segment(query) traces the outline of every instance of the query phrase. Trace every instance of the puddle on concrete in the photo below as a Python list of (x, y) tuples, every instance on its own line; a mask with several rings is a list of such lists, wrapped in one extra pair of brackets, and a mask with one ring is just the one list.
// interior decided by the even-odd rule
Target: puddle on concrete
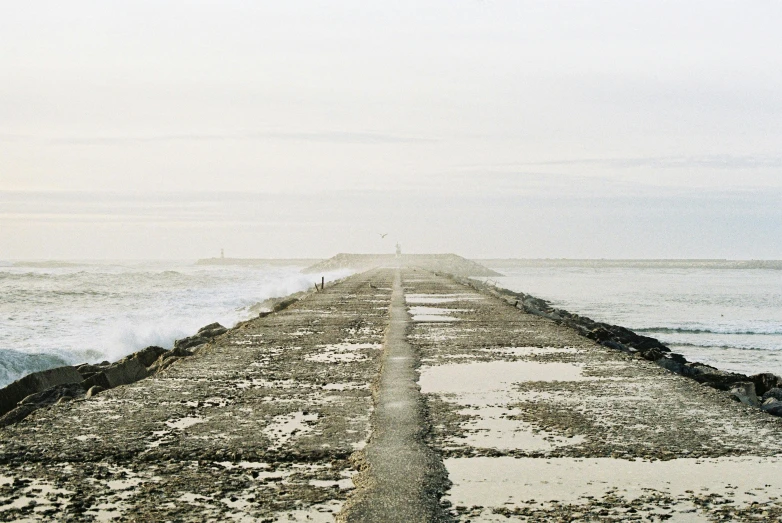
[(181, 495), (177, 500), (187, 503), (197, 503), (210, 500), (210, 498), (202, 495), (186, 492)]
[(485, 406), (479, 409), (462, 409), (458, 413), (472, 416), (470, 420), (462, 425), (466, 432), (466, 437), (458, 439), (459, 441), (477, 448), (492, 448), (500, 450), (518, 449), (530, 452), (538, 451), (543, 452), (550, 451), (557, 447), (580, 444), (586, 440), (583, 436), (578, 436), (567, 438), (538, 430), (534, 431), (531, 424), (506, 417), (518, 414), (518, 409)]
[(433, 304), (448, 303), (464, 301), (476, 301), (485, 299), (481, 296), (476, 294), (468, 294), (465, 293), (461, 294), (405, 294), (405, 300), (407, 304)]
[[(55, 505), (60, 506), (67, 505), (69, 497), (73, 495), (72, 491), (54, 486), (50, 483), (36, 478), (30, 478), (26, 485), (15, 492), (16, 498), (11, 500), (4, 495), (0, 495), (0, 518), (3, 512), (13, 509), (23, 509), (31, 506), (34, 513), (39, 513), (50, 509)], [(9, 485), (13, 483), (12, 478), (0, 476), (0, 483)], [(38, 518), (31, 518), (30, 521), (38, 520)]]
[(313, 479), (309, 481), (309, 484), (316, 487), (324, 488), (328, 488), (336, 486), (340, 489), (351, 489), (355, 487), (351, 478), (345, 478), (338, 480), (321, 480)]
[(378, 350), (382, 348), (382, 344), (370, 343), (342, 343), (317, 347), (314, 349), (319, 353), (305, 356), (305, 359), (309, 361), (327, 363), (343, 363), (361, 361), (369, 359), (368, 355), (363, 351), (368, 350)]
[(85, 441), (93, 439), (95, 440), (99, 440), (103, 439), (99, 436), (95, 434), (88, 434), (84, 435), (80, 435), (75, 437), (76, 440), (84, 442)]
[(458, 413), (469, 416), (469, 420), (461, 424), (462, 437), (447, 437), (448, 445), (454, 444), (460, 446), (465, 444), (477, 448), (491, 448), (501, 450), (516, 449), (529, 452), (546, 452), (558, 447), (582, 444), (585, 440), (581, 436), (568, 438), (537, 430), (530, 424), (518, 419), (512, 419), (520, 412), (513, 406), (521, 400), (523, 394), (512, 385), (527, 381), (580, 381), (588, 379), (582, 375), (582, 367), (571, 363), (545, 363), (522, 361), (493, 361), (489, 362), (454, 363), (421, 367), (419, 383), (423, 394), (436, 394), (445, 402), (456, 405)]
[(151, 435), (154, 439), (146, 445), (148, 449), (153, 449), (169, 443), (175, 440), (170, 430), (162, 430), (160, 431), (153, 431)]
[(345, 382), (343, 383), (334, 383), (328, 384), (323, 387), (324, 390), (336, 390), (340, 391), (347, 390), (360, 390), (369, 388), (369, 384), (365, 383), (349, 382)]
[(452, 309), (432, 307), (422, 306), (409, 307), (409, 312), (414, 322), (456, 322), (462, 320), (449, 315), (457, 312), (466, 312), (468, 309)]
[(447, 496), (448, 500), (455, 505), (470, 506), (491, 506), (555, 501), (573, 504), (586, 503), (588, 495), (598, 498), (612, 492), (631, 500), (648, 494), (650, 490), (666, 493), (679, 498), (691, 498), (695, 495), (714, 494), (727, 498), (737, 505), (768, 501), (782, 493), (782, 458), (747, 457), (698, 459), (687, 458), (664, 461), (623, 460), (608, 458), (550, 458), (477, 457), (473, 458), (451, 458), (443, 460), (453, 484)]
[(523, 357), (526, 356), (547, 355), (554, 354), (574, 354), (586, 352), (584, 350), (571, 347), (508, 347), (486, 348), (480, 349), (481, 351), (493, 354), (498, 354)]
[(280, 415), (274, 417), (269, 425), (264, 428), (262, 432), (274, 442), (271, 448), (276, 448), (285, 444), (295, 436), (311, 431), (313, 427), (309, 424), (316, 421), (318, 417), (318, 413), (306, 413), (301, 411), (288, 414)]
[(105, 483), (111, 490), (120, 491), (130, 489), (141, 484), (143, 480), (134, 476), (133, 478), (129, 478), (120, 480), (111, 480)]
[(261, 462), (254, 462), (244, 461), (236, 462), (224, 461), (222, 462), (215, 462), (218, 464), (229, 470), (238, 468), (245, 469), (265, 469), (270, 467), (269, 463)]
[(197, 424), (203, 423), (207, 420), (205, 418), (198, 416), (191, 416), (173, 420), (169, 420), (164, 423), (169, 427), (175, 429), (183, 430), (187, 428)]
[(327, 363), (347, 363), (351, 362), (364, 361), (368, 359), (366, 355), (359, 353), (348, 353), (332, 352), (330, 353), (323, 353), (315, 355), (309, 355), (305, 357), (305, 360), (314, 362)]
[(505, 361), (494, 361), (490, 362), (476, 362), (460, 364), (446, 364), (421, 368), (419, 382), (422, 393), (477, 393), (499, 391), (510, 388), (511, 384), (524, 381), (582, 381), (591, 379), (582, 375), (582, 367), (576, 364), (555, 362), (551, 363), (520, 361), (509, 362)]
[(295, 510), (283, 512), (276, 515), (275, 521), (280, 522), (303, 523), (332, 523), (336, 515), (342, 508), (345, 501), (333, 500), (322, 504), (314, 505), (306, 509)]

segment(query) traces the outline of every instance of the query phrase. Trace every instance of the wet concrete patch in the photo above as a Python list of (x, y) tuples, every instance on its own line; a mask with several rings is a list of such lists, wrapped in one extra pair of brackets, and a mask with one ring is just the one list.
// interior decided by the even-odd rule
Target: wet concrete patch
[[(598, 346), (563, 325), (521, 312), (500, 299), (470, 301), (469, 322), (417, 323), (408, 337), (422, 355), (420, 387), (425, 394), (432, 426), (429, 443), (443, 455), (453, 485), (443, 501), (457, 521), (586, 521), (601, 520), (740, 521), (779, 520), (781, 512), (775, 490), (781, 486), (773, 474), (782, 453), (782, 427), (778, 420), (729, 400), (724, 394), (667, 372), (649, 362)], [(434, 279), (409, 285), (408, 292), (423, 295), (444, 295), (464, 292), (464, 287), (447, 279)]]
[[(778, 473), (782, 464), (782, 458), (742, 458), (680, 459), (668, 461), (621, 460), (606, 458), (566, 458), (544, 459), (503, 457), (493, 458), (449, 458), (445, 463), (453, 484), (447, 499), (465, 519), (476, 521), (491, 521), (496, 516), (524, 519), (531, 516), (535, 520), (556, 519), (566, 514), (577, 518), (625, 520), (630, 519), (685, 521), (711, 521), (729, 514), (734, 517), (755, 513), (760, 519), (782, 514), (782, 480)], [(758, 503), (763, 503), (766, 507), (757, 511)]]

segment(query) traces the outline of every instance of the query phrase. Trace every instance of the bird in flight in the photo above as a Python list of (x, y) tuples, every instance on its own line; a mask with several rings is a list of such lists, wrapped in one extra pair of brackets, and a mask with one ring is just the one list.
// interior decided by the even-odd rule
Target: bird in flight
[(381, 239), (383, 239), (389, 234), (387, 233), (377, 233), (380, 235)]

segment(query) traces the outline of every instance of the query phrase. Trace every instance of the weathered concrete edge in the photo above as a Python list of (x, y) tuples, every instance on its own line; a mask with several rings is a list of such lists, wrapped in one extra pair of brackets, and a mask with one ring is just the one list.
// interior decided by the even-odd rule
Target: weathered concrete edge
[(503, 300), (511, 306), (573, 329), (580, 335), (588, 338), (603, 346), (650, 361), (671, 372), (694, 380), (703, 385), (728, 392), (733, 399), (752, 407), (757, 407), (771, 415), (782, 417), (782, 398), (778, 398), (782, 384), (782, 377), (771, 373), (762, 373), (749, 376), (743, 374), (724, 371), (712, 366), (697, 362), (690, 362), (684, 356), (673, 352), (656, 338), (640, 335), (624, 327), (595, 321), (587, 317), (553, 307), (545, 300), (523, 293), (452, 274), (440, 272), (436, 273), (481, 292)]

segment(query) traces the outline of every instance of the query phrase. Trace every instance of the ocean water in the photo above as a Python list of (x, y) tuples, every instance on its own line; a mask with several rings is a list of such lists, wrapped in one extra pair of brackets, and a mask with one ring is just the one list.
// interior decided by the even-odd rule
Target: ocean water
[(548, 300), (555, 306), (600, 321), (624, 326), (638, 332), (658, 339), (689, 360), (710, 364), (724, 370), (746, 373), (771, 372), (782, 376), (782, 270), (711, 268), (616, 267), (518, 266), (505, 263), (493, 267), (506, 276), (492, 279), (500, 286)]
[[(115, 360), (151, 344), (171, 348), (174, 340), (194, 334), (200, 327), (216, 321), (228, 327), (255, 314), (249, 308), (267, 298), (283, 296), (313, 287), (314, 277), (302, 274), (300, 265), (238, 266), (197, 266), (190, 262), (86, 262), (70, 264), (53, 263), (29, 266), (0, 266), (0, 387), (32, 372), (62, 365)], [(327, 281), (346, 276), (348, 271), (326, 274)]]

